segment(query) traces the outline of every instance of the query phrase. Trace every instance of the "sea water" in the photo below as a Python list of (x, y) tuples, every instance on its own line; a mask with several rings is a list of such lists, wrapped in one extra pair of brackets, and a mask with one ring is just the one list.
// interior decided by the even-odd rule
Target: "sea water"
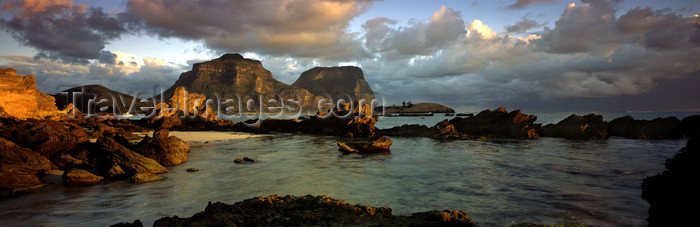
[[(662, 172), (665, 161), (685, 145), (686, 140), (640, 140), (617, 138), (603, 140), (581, 141), (553, 138), (541, 138), (534, 140), (444, 141), (425, 138), (408, 138), (392, 137), (391, 154), (363, 155), (343, 155), (338, 152), (335, 137), (288, 134), (276, 134), (255, 138), (192, 144), (188, 162), (170, 168), (165, 180), (140, 184), (123, 181), (104, 182), (97, 185), (82, 187), (46, 186), (38, 192), (0, 202), (0, 225), (47, 225), (58, 226), (77, 225), (100, 226), (139, 219), (149, 226), (157, 219), (164, 216), (188, 217), (204, 209), (208, 201), (219, 201), (231, 204), (254, 196), (281, 195), (327, 195), (353, 203), (391, 207), (394, 214), (403, 215), (421, 211), (450, 209), (465, 210), (477, 224), (484, 226), (502, 226), (522, 222), (553, 224), (625, 225), (645, 226), (648, 205), (641, 197), (641, 181), (646, 177)], [(409, 123), (432, 125), (449, 117), (436, 116), (427, 118), (405, 117), (380, 118), (376, 127), (383, 128)], [(538, 122), (553, 123), (565, 118), (571, 113), (538, 113)], [(631, 113), (637, 119), (673, 116), (681, 117), (697, 113)], [(245, 155), (258, 161), (251, 164), (235, 164), (233, 160)], [(604, 114), (607, 120), (630, 113)], [(191, 167), (201, 171), (192, 173), (185, 170)]]

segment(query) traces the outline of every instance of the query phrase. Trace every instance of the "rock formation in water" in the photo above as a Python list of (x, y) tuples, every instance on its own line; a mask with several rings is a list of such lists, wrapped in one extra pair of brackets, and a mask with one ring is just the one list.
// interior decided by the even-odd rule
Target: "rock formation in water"
[(354, 144), (346, 144), (342, 142), (337, 142), (337, 146), (339, 147), (339, 151), (345, 154), (356, 153), (364, 154), (369, 153), (383, 153), (390, 152), (390, 147), (394, 141), (383, 136), (372, 138), (367, 142)]
[(365, 79), (362, 69), (354, 66), (343, 66), (341, 67), (315, 67), (302, 73), (300, 76), (292, 85), (305, 89), (317, 96), (328, 97), (332, 98), (334, 101), (340, 99), (350, 102), (348, 97), (354, 101), (364, 99), (369, 103), (375, 98), (374, 93)]
[[(326, 196), (318, 196), (308, 195), (299, 197), (274, 195), (266, 197), (258, 197), (241, 201), (231, 205), (218, 202), (208, 204), (204, 211), (196, 214), (189, 218), (171, 217), (166, 217), (156, 220), (153, 226), (473, 226), (472, 221), (465, 211), (446, 210), (442, 211), (435, 210), (431, 211), (414, 213), (409, 216), (393, 216), (391, 208), (384, 207), (372, 207), (358, 204), (354, 205)], [(142, 226), (141, 221), (137, 220), (133, 223), (121, 223), (112, 226)]]
[(683, 134), (681, 130), (681, 122), (675, 117), (661, 118), (657, 118), (653, 120), (636, 120), (629, 116), (626, 116), (615, 119), (608, 123), (608, 131), (610, 132), (610, 136), (616, 136), (635, 139), (664, 139), (681, 138)]
[(147, 157), (155, 160), (162, 165), (167, 166), (172, 166), (180, 164), (186, 161), (188, 157), (188, 153), (190, 149), (189, 144), (174, 136), (169, 136), (169, 130), (162, 129), (154, 132), (152, 138), (147, 136), (140, 142), (136, 146), (136, 151)]
[(519, 109), (508, 113), (504, 106), (494, 110), (487, 109), (472, 117), (464, 118), (456, 117), (448, 122), (454, 126), (455, 130), (461, 133), (473, 136), (480, 136), (492, 138), (530, 139), (534, 139), (538, 137), (538, 132), (541, 127), (541, 124), (534, 124), (537, 118), (536, 116), (523, 114)]
[[(390, 113), (455, 113), (455, 110), (451, 108), (441, 104), (435, 103), (417, 103), (410, 106), (405, 107), (401, 106), (386, 106), (384, 109), (385, 113), (389, 114)], [(382, 111), (381, 107), (378, 107), (378, 111)]]
[[(129, 113), (133, 114), (142, 113), (146, 113), (151, 110), (142, 111), (141, 107), (152, 107), (154, 106), (152, 102), (146, 102), (140, 98), (134, 96), (109, 89), (101, 85), (86, 85), (68, 89), (53, 95), (56, 101), (56, 105), (62, 109), (66, 108), (71, 103), (79, 111), (85, 114), (96, 114), (100, 113), (123, 114)], [(94, 102), (90, 102), (91, 98)], [(153, 94), (145, 94), (149, 95)]]
[(38, 118), (44, 118), (48, 116), (55, 116), (64, 115), (56, 107), (54, 98), (41, 92), (36, 89), (35, 78), (31, 75), (20, 76), (16, 74), (16, 70), (9, 68), (4, 69), (0, 69), (0, 117), (10, 117), (19, 119)]
[(650, 204), (648, 221), (650, 226), (686, 226), (690, 223), (695, 223), (697, 219), (697, 215), (700, 211), (700, 164), (700, 138), (692, 137), (684, 148), (672, 158), (667, 160), (665, 164), (666, 170), (661, 174), (649, 177), (643, 180), (642, 187), (642, 198)]
[(606, 124), (603, 120), (603, 116), (601, 115), (589, 114), (584, 116), (580, 116), (573, 114), (556, 124), (550, 124), (543, 126), (540, 132), (540, 136), (551, 137), (561, 137), (571, 139), (604, 139), (608, 137), (608, 132), (606, 128)]
[[(247, 108), (248, 99), (254, 99), (256, 104), (250, 107), (256, 111), (260, 111), (260, 103), (259, 94), (263, 95), (262, 102), (264, 112), (279, 112), (279, 110), (271, 111), (265, 107), (281, 107), (279, 96), (281, 96), (286, 106), (299, 109), (298, 105), (287, 102), (288, 98), (300, 101), (302, 106), (316, 108), (317, 103), (320, 98), (305, 89), (285, 84), (273, 78), (271, 72), (265, 69), (260, 61), (244, 58), (238, 54), (226, 54), (218, 58), (206, 62), (194, 64), (192, 70), (182, 73), (174, 85), (164, 92), (163, 97), (171, 97), (177, 87), (184, 87), (187, 91), (204, 95), (211, 99), (215, 99), (217, 94), (220, 101), (224, 102), (228, 99), (232, 99), (234, 104), (227, 105), (227, 107), (233, 107), (235, 112), (241, 111), (238, 107), (239, 101), (243, 106), (243, 112), (252, 111)], [(271, 103), (267, 100), (276, 98), (278, 103)]]

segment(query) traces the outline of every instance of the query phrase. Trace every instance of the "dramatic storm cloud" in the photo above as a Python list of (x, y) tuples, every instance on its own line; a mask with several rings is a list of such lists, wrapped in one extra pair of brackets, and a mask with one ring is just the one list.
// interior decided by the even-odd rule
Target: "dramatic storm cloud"
[(2, 11), (16, 11), (11, 19), (0, 19), (0, 25), (14, 36), (20, 43), (40, 50), (36, 57), (58, 60), (62, 62), (88, 64), (87, 59), (96, 59), (109, 63), (113, 63), (113, 54), (103, 50), (108, 41), (116, 38), (126, 31), (124, 25), (113, 16), (103, 12), (101, 8), (95, 8), (74, 4), (70, 1), (58, 0), (28, 0), (24, 1), (8, 1), (2, 7)]

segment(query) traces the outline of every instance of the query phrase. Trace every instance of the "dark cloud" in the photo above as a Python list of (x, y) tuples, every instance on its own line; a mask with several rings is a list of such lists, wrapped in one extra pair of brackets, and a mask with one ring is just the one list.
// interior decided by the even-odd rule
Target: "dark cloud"
[(513, 25), (507, 26), (505, 28), (505, 32), (508, 33), (512, 33), (516, 34), (525, 33), (529, 30), (535, 28), (539, 28), (545, 25), (532, 20), (525, 18), (522, 19), (522, 20), (517, 23)]
[(554, 2), (557, 0), (516, 0), (516, 2), (508, 6), (509, 8), (514, 9), (521, 9), (526, 7), (529, 5), (537, 3), (548, 2)]
[(195, 40), (203, 40), (208, 47), (226, 52), (255, 52), (259, 54), (289, 55), (296, 57), (312, 57), (332, 59), (342, 59), (366, 57), (367, 53), (363, 51), (362, 42), (357, 34), (347, 32), (350, 21), (366, 10), (372, 1), (297, 0), (293, 1), (257, 1), (253, 0), (233, 1), (149, 0), (130, 0), (127, 4), (127, 12), (130, 18), (138, 20), (146, 31), (161, 37), (174, 37)]
[(46, 58), (63, 62), (86, 64), (88, 59), (103, 59), (103, 50), (108, 41), (117, 38), (126, 31), (124, 25), (117, 18), (103, 12), (101, 8), (88, 8), (84, 5), (77, 5), (69, 1), (29, 0), (25, 1), (7, 1), (1, 10), (15, 14), (9, 19), (0, 19), (0, 26), (14, 36), (21, 44), (35, 48), (39, 51), (36, 58)]

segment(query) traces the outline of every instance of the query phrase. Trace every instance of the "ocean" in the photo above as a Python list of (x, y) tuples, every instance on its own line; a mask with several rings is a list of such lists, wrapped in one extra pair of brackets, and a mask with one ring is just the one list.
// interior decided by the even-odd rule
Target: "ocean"
[[(642, 140), (615, 138), (604, 140), (580, 141), (555, 138), (540, 138), (532, 140), (444, 141), (421, 138), (392, 137), (391, 154), (361, 155), (357, 154), (343, 155), (338, 152), (335, 137), (288, 134), (275, 134), (253, 138), (192, 144), (187, 163), (168, 168), (171, 173), (164, 174), (165, 180), (143, 184), (115, 181), (84, 187), (67, 187), (49, 184), (38, 192), (0, 202), (0, 225), (101, 226), (139, 219), (149, 226), (157, 219), (164, 216), (188, 217), (203, 210), (209, 201), (219, 201), (232, 204), (243, 199), (274, 194), (287, 195), (327, 195), (353, 203), (391, 207), (394, 214), (405, 215), (421, 211), (451, 209), (464, 210), (479, 226), (504, 226), (521, 222), (552, 224), (582, 224), (606, 226), (646, 226), (648, 204), (641, 197), (641, 180), (664, 170), (664, 162), (682, 148), (688, 140)], [(437, 115), (433, 117), (381, 117), (375, 125), (379, 128), (387, 128), (404, 124), (423, 124), (431, 126), (442, 120), (452, 118)], [(699, 113), (633, 112), (603, 113), (606, 121), (626, 115), (641, 119), (674, 116), (681, 118)], [(538, 116), (538, 123), (556, 123), (572, 113), (530, 113)], [(245, 155), (258, 161), (251, 164), (234, 164), (233, 160)], [(185, 168), (198, 168), (200, 172), (188, 173)]]

